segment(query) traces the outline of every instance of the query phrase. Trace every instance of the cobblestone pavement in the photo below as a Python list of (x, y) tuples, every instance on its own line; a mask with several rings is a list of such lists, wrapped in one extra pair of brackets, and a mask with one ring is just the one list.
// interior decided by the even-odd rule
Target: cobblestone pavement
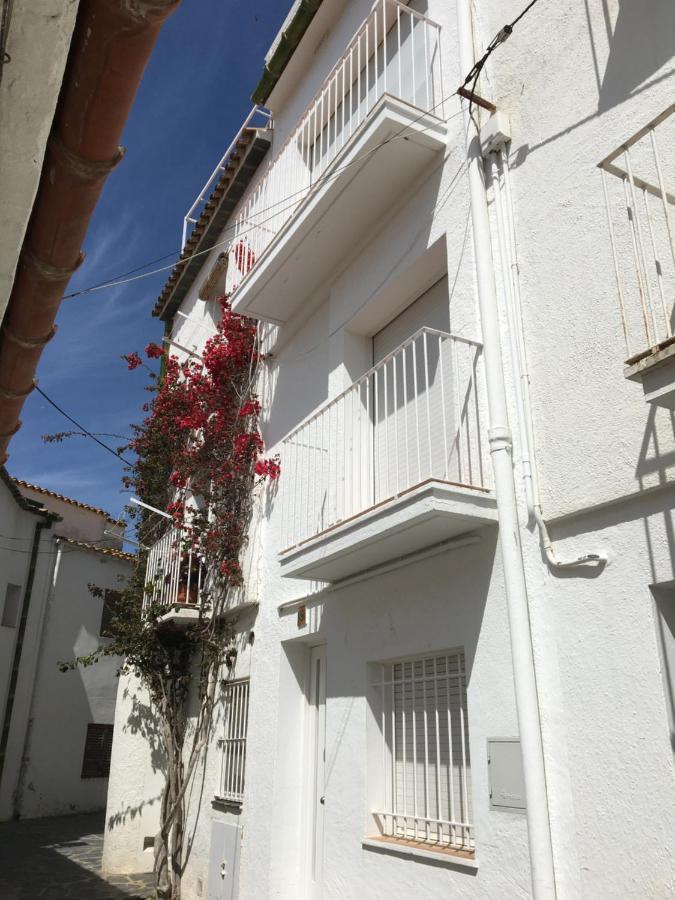
[(24, 820), (0, 824), (0, 900), (133, 900), (145, 900), (154, 896), (152, 875), (111, 876), (106, 879), (100, 873), (103, 842), (104, 815), (98, 813)]

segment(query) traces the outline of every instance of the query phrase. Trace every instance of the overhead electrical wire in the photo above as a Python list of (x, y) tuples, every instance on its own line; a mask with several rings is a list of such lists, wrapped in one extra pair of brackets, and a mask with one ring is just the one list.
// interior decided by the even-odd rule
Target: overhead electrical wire
[[(427, 114), (441, 106), (453, 96), (460, 96), (468, 83), (472, 82), (471, 94), (474, 94), (478, 79), (488, 59), (496, 49), (508, 39), (514, 28), (539, 0), (531, 0), (515, 19), (503, 27), (491, 41), (482, 57), (476, 62), (458, 89), (445, 97), (429, 110), (423, 112), (413, 121), (359, 157), (319, 178), (308, 188), (304, 188), (285, 197), (256, 213), (256, 217), (275, 208), (293, 199), (289, 206), (279, 209), (267, 219), (257, 221), (252, 227), (241, 232), (237, 235), (241, 237), (295, 205), (297, 196), (304, 194), (318, 185), (336, 177), (348, 168), (364, 159), (400, 137)], [(176, 255), (175, 252), (166, 254), (136, 267), (114, 278), (65, 295), (61, 299), (70, 299), (104, 289), (118, 286), (155, 275), (187, 263), (193, 259), (210, 253), (217, 247), (229, 243), (229, 238), (217, 242), (209, 248), (195, 253), (164, 266), (147, 272), (139, 271), (156, 262)], [(61, 414), (79, 429), (103, 448), (127, 465), (132, 463), (81, 425), (52, 400), (37, 384), (35, 389)], [(447, 122), (461, 114), (461, 111), (448, 117), (443, 121)], [(234, 229), (234, 224), (226, 227), (221, 234)], [(470, 115), (473, 100), (469, 97), (469, 109)], [(252, 222), (255, 216), (241, 221)]]
[[(440, 107), (457, 93), (453, 91), (428, 110), (422, 113), (398, 131), (353, 160), (318, 178), (309, 186), (294, 192), (257, 211), (255, 215), (242, 219), (239, 223), (256, 223), (238, 233), (237, 237), (244, 236), (277, 217), (281, 213), (293, 208), (298, 198), (319, 186), (339, 176), (350, 167), (362, 161), (397, 139), (406, 139), (405, 133), (429, 113)], [(214, 248), (230, 243), (229, 237), (215, 243), (210, 247), (177, 260), (168, 265), (136, 275), (132, 274), (176, 253), (166, 254), (158, 259), (138, 266), (126, 273), (109, 280), (63, 295), (62, 300), (72, 299), (82, 295), (129, 283), (158, 274), (189, 263), (193, 259), (211, 253)], [(221, 235), (234, 229), (237, 225), (231, 224), (224, 228)], [(273, 214), (261, 221), (258, 216), (274, 210)], [(460, 115), (460, 110), (442, 121), (447, 122)]]
[[(539, 0), (532, 0), (520, 13), (513, 21), (505, 25), (491, 41), (482, 57), (474, 63), (474, 65), (465, 78), (462, 84), (456, 93), (461, 94), (460, 92), (472, 81), (471, 94), (475, 94), (478, 79), (487, 61), (494, 51), (510, 37), (516, 24), (521, 20)], [(474, 101), (473, 97), (469, 97), (469, 114), (471, 115), (472, 106)]]
[(80, 423), (78, 422), (45, 393), (37, 384), (34, 389), (54, 408), (69, 421), (73, 424), (84, 434), (93, 440), (104, 449), (119, 459), (125, 464), (131, 466), (132, 462), (128, 460), (117, 451), (102, 441)]
[[(289, 201), (293, 201), (289, 206), (279, 209), (267, 219), (256, 221), (251, 228), (238, 233), (243, 236), (276, 217), (280, 213), (293, 206), (297, 198), (315, 187), (336, 177), (344, 171), (400, 137), (426, 115), (441, 106), (454, 96), (462, 96), (460, 92), (471, 82), (473, 94), (482, 69), (496, 48), (507, 40), (516, 25), (539, 0), (532, 0), (516, 18), (502, 28), (489, 44), (484, 54), (474, 65), (458, 89), (445, 97), (396, 133), (369, 150), (361, 156), (319, 178), (308, 188), (303, 188), (288, 195), (260, 210), (253, 216), (242, 220), (237, 224), (253, 222), (260, 215), (270, 211)], [(209, 248), (176, 260), (170, 264), (148, 272), (139, 271), (155, 263), (177, 255), (180, 251), (170, 252), (147, 262), (113, 278), (64, 295), (61, 300), (70, 299), (107, 288), (118, 286), (168, 271), (179, 265), (185, 265), (193, 259), (209, 253), (217, 247), (229, 243), (229, 238), (217, 242)], [(221, 234), (233, 230), (235, 225), (227, 225)], [(448, 117), (443, 121), (447, 122), (456, 116), (461, 115), (461, 111)]]

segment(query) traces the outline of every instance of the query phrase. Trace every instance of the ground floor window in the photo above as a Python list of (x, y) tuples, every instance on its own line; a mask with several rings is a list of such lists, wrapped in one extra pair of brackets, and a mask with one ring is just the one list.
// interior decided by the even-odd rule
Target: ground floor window
[(81, 774), (81, 778), (108, 778), (109, 775), (114, 725), (110, 724), (100, 724), (88, 723)]
[(399, 839), (425, 842), (441, 848), (473, 851), (474, 845), (471, 806), (470, 765), (464, 651), (450, 652), (371, 665), (373, 704), (378, 746), (369, 746), (369, 766), (377, 771), (369, 774), (369, 782), (375, 785), (373, 799), (379, 799), (372, 811), (381, 835)]
[(239, 803), (243, 802), (249, 696), (249, 679), (243, 679), (225, 683), (225, 716), (224, 729), (220, 796), (224, 799)]

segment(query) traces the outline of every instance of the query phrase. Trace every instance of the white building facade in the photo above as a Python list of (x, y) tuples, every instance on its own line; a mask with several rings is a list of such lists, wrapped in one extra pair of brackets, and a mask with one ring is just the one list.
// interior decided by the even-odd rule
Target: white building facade
[[(191, 852), (182, 886), (185, 898), (413, 897), (672, 897), (675, 820), (675, 574), (673, 568), (673, 322), (675, 221), (672, 3), (536, 4), (497, 45), (466, 100), (454, 94), (492, 39), (521, 13), (524, 3), (323, 2), (294, 5), (267, 62), (263, 102), (236, 138), (185, 223), (185, 255), (201, 253), (172, 276), (156, 306), (178, 354), (200, 351), (217, 318), (217, 293), (229, 292), (234, 310), (259, 320), (266, 354), (259, 385), (266, 453), (282, 459), (279, 484), (261, 491), (244, 567), (247, 579), (241, 606), (231, 608), (240, 653), (224, 681), (214, 736), (190, 799)], [(149, 869), (163, 766), (146, 735), (125, 726), (143, 695), (124, 682), (117, 710), (104, 863), (109, 872)]]
[[(100, 810), (105, 808), (117, 686), (118, 657), (110, 657), (89, 668), (61, 673), (59, 664), (93, 652), (105, 640), (105, 626), (115, 597), (132, 570), (133, 557), (120, 551), (119, 527), (101, 510), (9, 477), (3, 468), (0, 486), (2, 532), (0, 578), (0, 693), (2, 713), (0, 819), (48, 816)], [(95, 597), (88, 586), (99, 586), (104, 595)]]

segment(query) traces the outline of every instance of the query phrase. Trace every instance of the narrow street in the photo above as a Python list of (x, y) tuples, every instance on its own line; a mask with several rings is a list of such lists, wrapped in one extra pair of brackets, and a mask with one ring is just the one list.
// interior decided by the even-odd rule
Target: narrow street
[(5, 900), (144, 900), (152, 896), (153, 875), (115, 876), (105, 879), (100, 874), (104, 824), (104, 814), (95, 813), (37, 819), (30, 819), (0, 824), (0, 899)]

